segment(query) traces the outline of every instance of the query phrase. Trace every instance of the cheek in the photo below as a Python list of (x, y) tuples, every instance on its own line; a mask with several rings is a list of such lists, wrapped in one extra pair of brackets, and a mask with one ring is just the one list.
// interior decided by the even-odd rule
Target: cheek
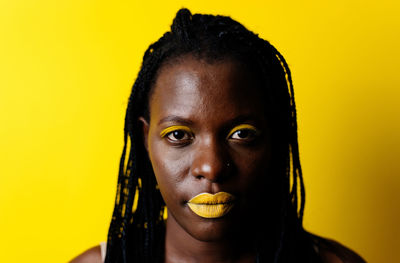
[(156, 179), (165, 202), (168, 203), (168, 200), (178, 198), (179, 190), (184, 182), (187, 174), (189, 165), (188, 166), (189, 161), (187, 155), (177, 154), (176, 149), (172, 149), (166, 145), (162, 142), (156, 142), (149, 144), (149, 155), (150, 159)]
[(249, 214), (255, 213), (257, 216), (260, 211), (259, 209), (259, 204), (262, 203), (269, 207), (271, 202), (275, 203), (277, 197), (274, 189), (280, 187), (274, 183), (272, 179), (275, 176), (272, 174), (271, 163), (271, 154), (269, 149), (260, 149), (252, 151), (245, 155), (241, 155), (241, 159), (236, 161), (238, 165), (238, 175), (239, 181), (238, 183), (241, 187), (245, 209), (250, 211)]
[(271, 164), (271, 150), (267, 147), (263, 147), (256, 150), (246, 152), (245, 154), (241, 154), (235, 157), (235, 161), (238, 165), (237, 166), (240, 174), (244, 181), (248, 183), (256, 183), (268, 176)]

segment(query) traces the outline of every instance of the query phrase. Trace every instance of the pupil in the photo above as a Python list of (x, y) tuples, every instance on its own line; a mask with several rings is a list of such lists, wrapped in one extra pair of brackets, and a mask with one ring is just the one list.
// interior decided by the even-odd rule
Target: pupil
[(176, 139), (182, 139), (184, 137), (184, 133), (181, 131), (175, 131), (174, 130), (173, 135)]
[(244, 138), (248, 137), (249, 133), (249, 131), (247, 130), (240, 130), (239, 132), (238, 130), (238, 135), (240, 138)]

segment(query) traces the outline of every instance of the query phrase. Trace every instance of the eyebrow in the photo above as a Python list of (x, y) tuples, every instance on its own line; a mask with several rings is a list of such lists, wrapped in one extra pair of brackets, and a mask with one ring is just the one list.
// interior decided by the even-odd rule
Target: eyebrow
[[(192, 125), (193, 123), (193, 121), (174, 115), (170, 115), (161, 119), (158, 123), (158, 125), (159, 125), (166, 122), (174, 122), (186, 125)], [(232, 119), (227, 122), (226, 126), (229, 126), (241, 123), (248, 121), (258, 121), (258, 118), (251, 114), (246, 114), (244, 115), (240, 115)]]
[(230, 126), (231, 125), (234, 125), (242, 123), (248, 121), (257, 121), (255, 122), (261, 121), (257, 117), (251, 114), (246, 114), (244, 115), (240, 115), (229, 121)]
[(187, 125), (189, 125), (193, 124), (193, 122), (184, 118), (174, 115), (170, 115), (168, 116), (163, 118), (158, 122), (158, 126), (159, 125), (166, 122), (175, 122)]

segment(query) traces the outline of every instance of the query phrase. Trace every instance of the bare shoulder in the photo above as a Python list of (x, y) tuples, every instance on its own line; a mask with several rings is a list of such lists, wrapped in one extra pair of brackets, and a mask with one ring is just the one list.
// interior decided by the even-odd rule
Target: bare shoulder
[(318, 247), (321, 258), (324, 263), (367, 263), (364, 259), (354, 251), (340, 243), (336, 241), (331, 239), (314, 236)]
[(96, 246), (87, 250), (70, 261), (70, 263), (102, 263), (101, 253), (101, 249), (100, 246)]

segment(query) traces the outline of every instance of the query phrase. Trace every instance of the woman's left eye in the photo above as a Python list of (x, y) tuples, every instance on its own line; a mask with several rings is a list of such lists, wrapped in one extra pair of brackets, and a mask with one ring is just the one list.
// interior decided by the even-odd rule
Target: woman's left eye
[(248, 129), (241, 129), (243, 130), (238, 130), (233, 133), (233, 134), (229, 137), (233, 139), (244, 140), (250, 140), (255, 138), (257, 134), (257, 131), (252, 130)]
[(237, 140), (249, 142), (254, 140), (258, 137), (259, 133), (259, 130), (252, 125), (246, 124), (242, 124), (232, 129), (228, 136), (228, 139), (232, 139)]

